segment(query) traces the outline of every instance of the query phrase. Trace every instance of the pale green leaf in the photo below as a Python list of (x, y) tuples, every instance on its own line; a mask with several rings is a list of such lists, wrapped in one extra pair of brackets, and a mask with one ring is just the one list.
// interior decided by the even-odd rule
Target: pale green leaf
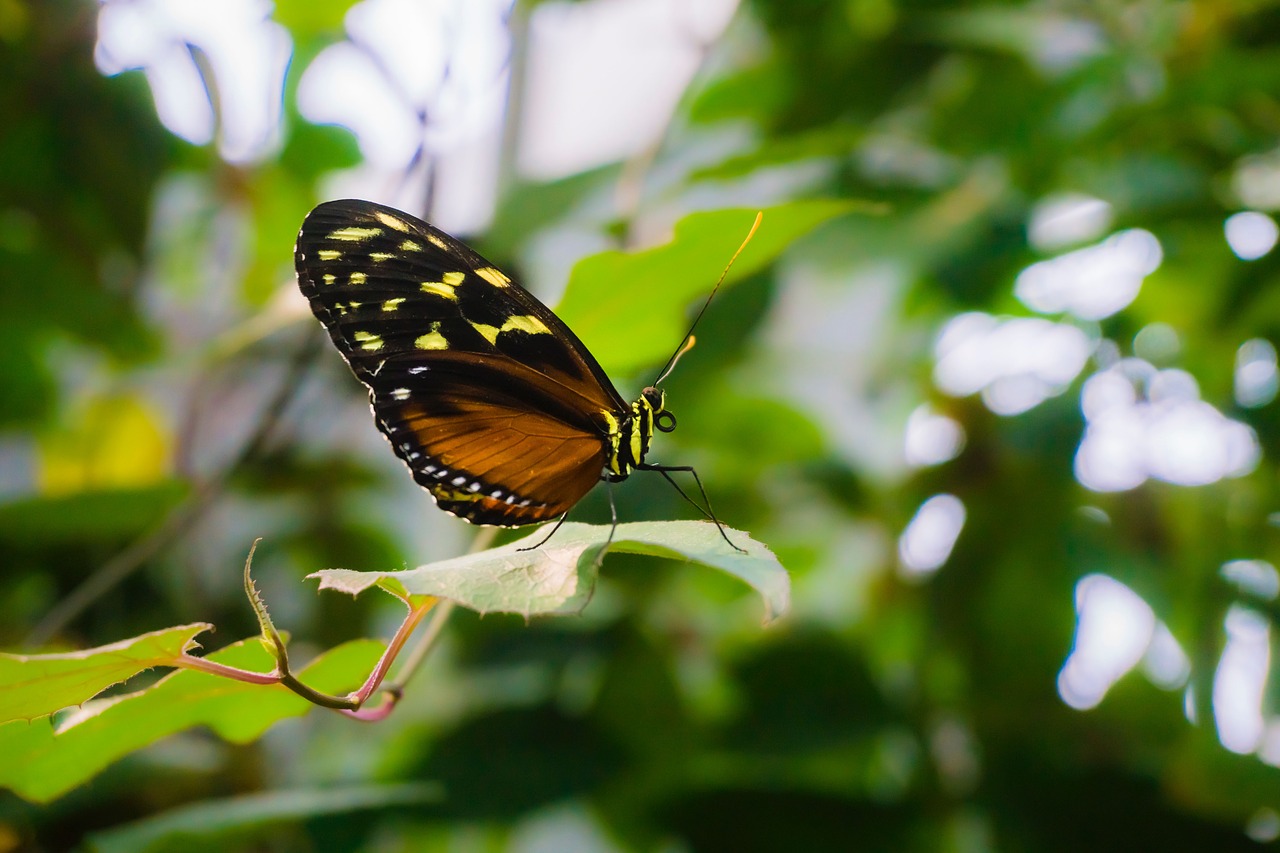
[[(566, 522), (546, 542), (544, 530), (504, 546), (404, 571), (385, 572), (332, 569), (314, 573), (323, 589), (334, 589), (354, 595), (376, 585), (450, 600), (480, 612), (508, 612), (524, 615), (577, 613), (589, 601), (597, 575), (596, 556), (609, 538), (610, 526)], [(764, 599), (767, 620), (783, 615), (789, 606), (789, 578), (770, 550), (741, 531), (725, 528), (730, 538), (747, 553), (737, 552), (724, 541), (715, 525), (701, 521), (633, 522), (617, 526), (608, 550), (676, 559), (721, 569), (751, 585)]]

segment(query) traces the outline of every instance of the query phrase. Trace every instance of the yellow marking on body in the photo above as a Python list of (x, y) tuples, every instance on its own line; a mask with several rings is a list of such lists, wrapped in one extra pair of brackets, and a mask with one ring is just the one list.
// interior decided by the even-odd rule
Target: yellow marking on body
[(325, 273), (322, 277), (324, 284), (329, 285), (336, 283), (336, 275), (329, 273)]
[(507, 287), (510, 283), (510, 279), (500, 271), (493, 267), (485, 267), (475, 270), (476, 274), (488, 281), (496, 287)]
[(619, 459), (621, 434), (619, 432), (613, 431), (609, 434), (611, 450), (609, 462), (610, 469), (616, 474), (621, 474)]
[(353, 339), (360, 344), (361, 349), (372, 352), (378, 351), (385, 345), (382, 336), (365, 331), (353, 331)]
[(522, 331), (530, 335), (541, 334), (550, 334), (548, 327), (536, 317), (528, 315), (526, 316), (513, 316), (508, 318), (501, 328), (501, 332)]
[(498, 336), (501, 330), (497, 327), (491, 325), (475, 323), (471, 323), (472, 327), (491, 344), (495, 344)]
[(442, 275), (442, 282), (448, 286), (455, 287), (459, 285), (465, 280), (466, 276), (465, 272), (452, 271), (454, 272), (447, 272)]
[(321, 261), (332, 261), (340, 259), (342, 255), (341, 251), (337, 250), (319, 250), (317, 254)]
[(358, 271), (350, 273), (349, 284), (355, 286), (364, 285), (367, 281), (367, 274), (363, 272)]
[(378, 252), (370, 252), (369, 257), (376, 262), (383, 262), (391, 259), (395, 257), (394, 253)]
[(609, 468), (615, 475), (623, 472), (618, 467), (618, 450), (623, 435), (618, 430), (618, 419), (613, 417), (613, 412), (602, 409), (599, 417), (604, 419), (604, 429), (609, 441), (609, 458), (608, 462)]
[(411, 240), (405, 240), (400, 245), (400, 250), (408, 252), (421, 252), (423, 247), (419, 244)]
[(641, 450), (642, 440), (641, 431), (638, 424), (634, 420), (631, 422), (630, 437), (631, 460), (635, 461), (639, 461), (642, 455)]
[(415, 347), (422, 350), (433, 351), (440, 351), (449, 349), (449, 344), (447, 340), (438, 330), (439, 329), (434, 327), (432, 331), (417, 338), (414, 343)]
[(410, 232), (410, 226), (404, 221), (383, 211), (376, 211), (375, 215), (378, 220), (388, 227), (400, 232), (405, 233)]
[(353, 242), (361, 242), (379, 236), (384, 232), (379, 228), (370, 228), (354, 226), (349, 226), (332, 232), (328, 235), (328, 239), (335, 240)]
[(453, 288), (442, 282), (421, 282), (420, 289), (424, 292), (440, 296), (447, 299), (456, 300), (457, 296)]
[(400, 304), (407, 300), (403, 298), (395, 298), (384, 301), (382, 305), (382, 310), (385, 312), (393, 312), (398, 310)]
[(427, 239), (432, 245), (442, 250), (448, 251), (448, 247), (445, 241), (436, 235), (434, 234), (428, 234)]

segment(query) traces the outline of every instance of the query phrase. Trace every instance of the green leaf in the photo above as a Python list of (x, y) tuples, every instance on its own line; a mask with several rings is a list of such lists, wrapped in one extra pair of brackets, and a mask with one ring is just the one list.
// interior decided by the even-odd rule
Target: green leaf
[[(679, 343), (687, 323), (684, 312), (692, 299), (708, 294), (736, 248), (746, 236), (757, 211), (740, 209), (693, 213), (676, 223), (673, 242), (639, 252), (608, 251), (583, 259), (573, 269), (557, 314), (575, 331), (608, 373), (627, 373), (665, 360)], [(765, 210), (760, 228), (726, 276), (726, 287), (767, 266), (797, 239), (824, 222), (855, 209), (855, 203), (841, 200), (812, 200), (789, 203)]]
[(122, 682), (143, 671), (158, 666), (170, 666), (184, 652), (196, 647), (195, 636), (212, 628), (208, 623), (195, 623), (153, 632), (112, 644), (70, 653), (32, 655), (0, 654), (0, 724), (18, 720), (31, 720), (86, 701), (111, 686)]
[(743, 154), (733, 156), (694, 171), (690, 179), (697, 181), (719, 180), (724, 181), (740, 179), (766, 168), (784, 166), (807, 160), (846, 158), (862, 143), (867, 133), (865, 127), (837, 125), (799, 133), (774, 139), (766, 138), (753, 150)]
[(24, 497), (0, 505), (0, 542), (13, 542), (28, 546), (49, 547), (74, 542), (108, 539), (125, 539), (137, 536), (158, 522), (187, 495), (187, 486), (177, 481), (168, 481), (141, 488), (102, 489), (57, 496)]
[(353, 4), (352, 0), (280, 0), (276, 0), (274, 11), (274, 18), (289, 29), (296, 36), (303, 38), (312, 38), (322, 35), (342, 34), (345, 15)]
[[(280, 719), (304, 715), (315, 706), (280, 685), (255, 685), (191, 670), (178, 670), (144, 691), (85, 703), (80, 710), (55, 723), (45, 720), (30, 722), (21, 719), (0, 725), (0, 785), (31, 801), (49, 802), (89, 779), (116, 760), (172, 734), (201, 725), (207, 726), (224, 739), (236, 743), (249, 743)], [(310, 685), (329, 693), (358, 686), (376, 661), (384, 646), (372, 639), (344, 644), (317, 658), (299, 674)], [(229, 666), (268, 672), (275, 663), (256, 637), (228, 647), (208, 657)]]
[(140, 853), (175, 850), (192, 851), (233, 849), (232, 841), (245, 841), (250, 833), (273, 824), (331, 815), (399, 806), (415, 806), (440, 800), (443, 794), (439, 785), (427, 783), (358, 785), (320, 790), (276, 791), (204, 801), (90, 836), (87, 848), (98, 853)]
[[(404, 571), (377, 572), (331, 569), (314, 573), (323, 589), (333, 589), (355, 595), (375, 585), (419, 595), (428, 595), (451, 600), (482, 613), (497, 611), (524, 615), (577, 613), (591, 598), (597, 574), (596, 558), (609, 539), (610, 526), (566, 522), (547, 541), (543, 530), (508, 545)], [(607, 550), (681, 560), (718, 568), (743, 580), (763, 597), (768, 621), (781, 616), (789, 608), (789, 576), (769, 549), (742, 532), (726, 527), (728, 535), (746, 554), (731, 549), (713, 523), (677, 521), (618, 524)]]

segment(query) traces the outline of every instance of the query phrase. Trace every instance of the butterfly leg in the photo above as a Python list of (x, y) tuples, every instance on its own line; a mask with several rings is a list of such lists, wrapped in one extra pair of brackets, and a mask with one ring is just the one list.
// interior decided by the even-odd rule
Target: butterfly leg
[(611, 526), (609, 534), (604, 545), (597, 554), (595, 561), (595, 568), (598, 570), (602, 564), (605, 555), (609, 549), (618, 525), (618, 519), (613, 487), (614, 481), (606, 478), (607, 491), (608, 495), (611, 514)]
[[(634, 465), (635, 470), (642, 470), (655, 471), (661, 474), (686, 501), (692, 505), (706, 518), (715, 524), (723, 539), (735, 550), (744, 553), (748, 553), (730, 540), (722, 524), (715, 515), (704, 487), (695, 469), (691, 466), (670, 466), (651, 464)], [(670, 475), (673, 472), (687, 472), (691, 474), (706, 505), (705, 509), (686, 494)]]
[(560, 528), (567, 519), (568, 511), (566, 511), (557, 521), (545, 537), (534, 545), (524, 547), (517, 549), (520, 551), (530, 551), (542, 547)]

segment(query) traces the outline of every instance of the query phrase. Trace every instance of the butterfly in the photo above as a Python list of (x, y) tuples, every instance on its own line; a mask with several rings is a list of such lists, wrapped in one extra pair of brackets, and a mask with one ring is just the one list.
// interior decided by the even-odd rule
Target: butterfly
[(368, 388), (376, 425), (418, 482), (444, 510), (476, 524), (515, 527), (561, 518), (601, 480), (621, 482), (634, 470), (656, 470), (674, 484), (669, 471), (689, 471), (703, 487), (691, 467), (654, 465), (645, 461), (655, 431), (671, 432), (677, 424), (656, 381), (633, 402), (625, 402), (583, 342), (541, 301), (463, 243), (410, 214), (365, 200), (337, 200), (318, 205), (304, 220), (294, 250), (299, 289), (358, 379)]

